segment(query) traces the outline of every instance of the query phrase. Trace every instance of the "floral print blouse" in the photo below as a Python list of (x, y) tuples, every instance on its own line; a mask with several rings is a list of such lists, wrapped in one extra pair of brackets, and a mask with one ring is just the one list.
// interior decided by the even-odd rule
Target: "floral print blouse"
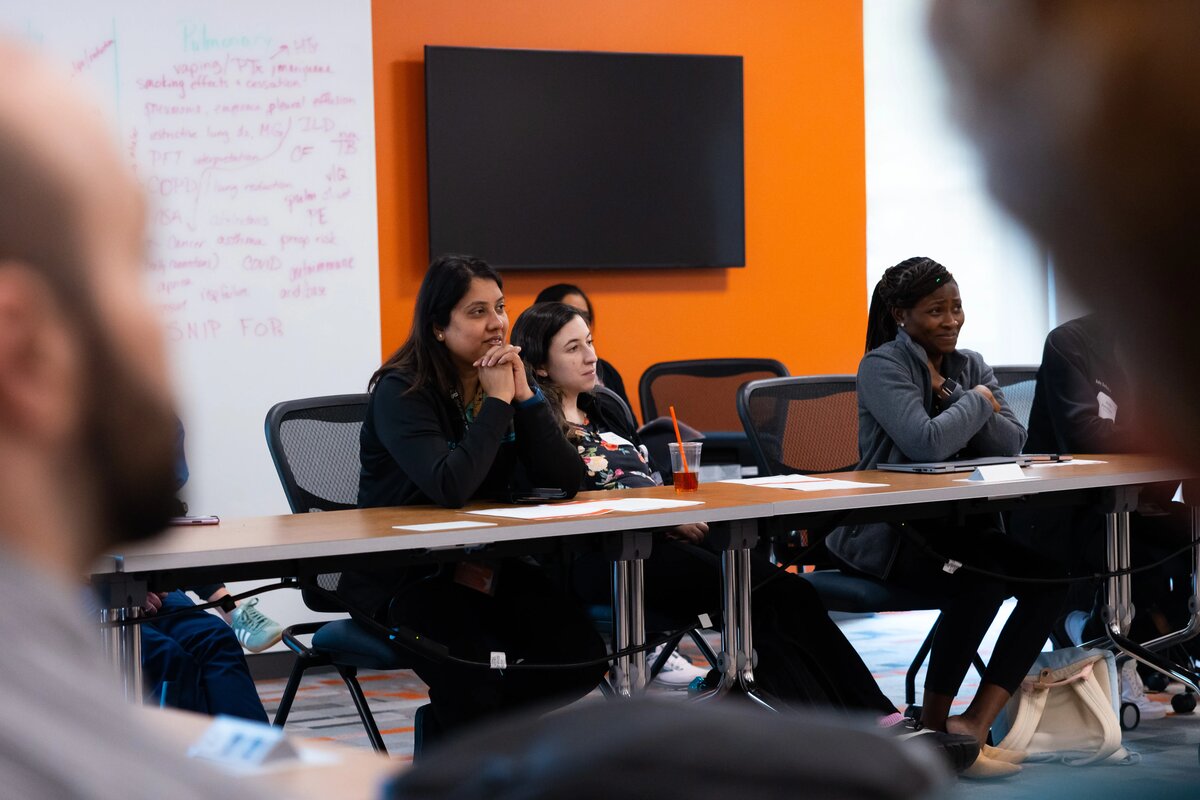
[(586, 469), (582, 490), (600, 490), (634, 488), (662, 485), (662, 480), (649, 464), (644, 452), (632, 443), (616, 434), (607, 431), (601, 432), (593, 424), (581, 425), (571, 423), (571, 437), (585, 465)]

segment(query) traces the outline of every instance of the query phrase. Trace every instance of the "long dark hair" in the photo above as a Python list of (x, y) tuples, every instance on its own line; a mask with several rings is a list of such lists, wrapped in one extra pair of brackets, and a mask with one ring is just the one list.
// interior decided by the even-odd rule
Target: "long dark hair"
[(539, 302), (522, 312), (512, 327), (511, 343), (521, 348), (521, 356), (526, 366), (531, 386), (537, 384), (546, 396), (553, 414), (565, 433), (569, 434), (573, 429), (566, 423), (562, 410), (563, 391), (547, 377), (539, 378), (533, 373), (536, 369), (544, 367), (548, 362), (552, 338), (575, 317), (585, 318), (583, 312), (576, 308), (560, 302)]
[(888, 269), (876, 285), (871, 300), (869, 308), (865, 350), (868, 352), (894, 339), (897, 334), (897, 325), (892, 313), (892, 309), (911, 309), (923, 298), (948, 283), (954, 282), (954, 277), (943, 265), (927, 257), (914, 257), (905, 260)]
[(367, 389), (372, 390), (381, 378), (389, 372), (401, 370), (412, 374), (411, 390), (426, 389), (447, 393), (458, 388), (459, 376), (445, 344), (436, 339), (433, 329), (435, 325), (444, 329), (449, 323), (451, 312), (466, 294), (474, 278), (492, 279), (502, 290), (504, 284), (499, 274), (483, 260), (466, 255), (441, 255), (430, 264), (420, 286), (409, 336), (396, 352), (371, 376)]
[(534, 304), (551, 303), (561, 303), (565, 297), (571, 294), (577, 294), (582, 297), (587, 308), (585, 320), (591, 327), (595, 321), (594, 309), (590, 299), (585, 292), (576, 285), (565, 283), (560, 283), (544, 288), (535, 299)]

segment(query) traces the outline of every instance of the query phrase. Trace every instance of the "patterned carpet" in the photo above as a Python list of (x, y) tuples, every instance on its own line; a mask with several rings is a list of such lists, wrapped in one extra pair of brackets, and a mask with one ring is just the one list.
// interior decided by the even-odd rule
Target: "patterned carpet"
[[(1165, 785), (1181, 789), (1180, 797), (1200, 796), (1200, 765), (1196, 762), (1200, 736), (1200, 714), (1168, 715), (1165, 719), (1144, 721), (1138, 728), (1125, 734), (1125, 746), (1143, 755), (1140, 765), (1075, 768), (1047, 764), (1027, 765), (1021, 775), (1009, 780), (988, 782), (960, 781), (951, 796), (969, 798), (1062, 797), (1119, 797), (1166, 797)], [(872, 670), (885, 693), (899, 705), (903, 702), (903, 680), (909, 661), (933, 622), (936, 612), (912, 612), (841, 618), (838, 623)], [(307, 676), (300, 690), (287, 726), (289, 732), (364, 747), (369, 746), (347, 691), (335, 673)], [(402, 671), (393, 673), (362, 673), (362, 684), (392, 758), (403, 763), (411, 762), (415, 708), (427, 702), (425, 687), (411, 672)], [(259, 681), (257, 686), (270, 715), (275, 711), (285, 680)], [(1007, 612), (1007, 605), (986, 639), (981, 653), (986, 660)], [(969, 699), (979, 680), (971, 669), (960, 696)], [(652, 687), (654, 693), (683, 701), (687, 693)], [(1153, 701), (1170, 703), (1167, 695), (1150, 695)], [(695, 649), (683, 651), (699, 663)], [(583, 702), (600, 700), (598, 692)]]

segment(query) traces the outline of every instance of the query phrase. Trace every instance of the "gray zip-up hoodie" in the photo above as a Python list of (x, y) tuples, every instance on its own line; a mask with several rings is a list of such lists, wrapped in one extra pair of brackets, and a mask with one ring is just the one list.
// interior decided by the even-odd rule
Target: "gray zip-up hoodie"
[[(932, 383), (925, 350), (901, 330), (895, 339), (866, 354), (860, 363), (857, 378), (860, 462), (855, 469), (875, 469), (879, 463), (939, 461), (960, 458), (1012, 455), (1020, 453), (1027, 434), (1009, 407), (991, 369), (977, 352), (960, 349), (944, 356), (941, 374), (959, 384), (941, 411), (934, 417)], [(839, 527), (826, 539), (828, 548), (837, 558), (863, 572), (883, 578), (888, 575), (902, 536), (889, 522)], [(1002, 408), (995, 414), (989, 400), (972, 388), (977, 385), (987, 385)]]

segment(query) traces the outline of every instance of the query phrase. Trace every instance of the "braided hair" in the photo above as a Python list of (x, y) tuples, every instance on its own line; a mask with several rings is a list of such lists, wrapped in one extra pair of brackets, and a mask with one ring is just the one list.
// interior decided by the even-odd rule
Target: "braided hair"
[(897, 334), (897, 324), (892, 313), (892, 309), (911, 309), (923, 298), (936, 291), (945, 284), (954, 282), (954, 277), (943, 265), (927, 257), (914, 257), (905, 260), (886, 270), (874, 289), (869, 308), (866, 341), (866, 353), (894, 339)]

